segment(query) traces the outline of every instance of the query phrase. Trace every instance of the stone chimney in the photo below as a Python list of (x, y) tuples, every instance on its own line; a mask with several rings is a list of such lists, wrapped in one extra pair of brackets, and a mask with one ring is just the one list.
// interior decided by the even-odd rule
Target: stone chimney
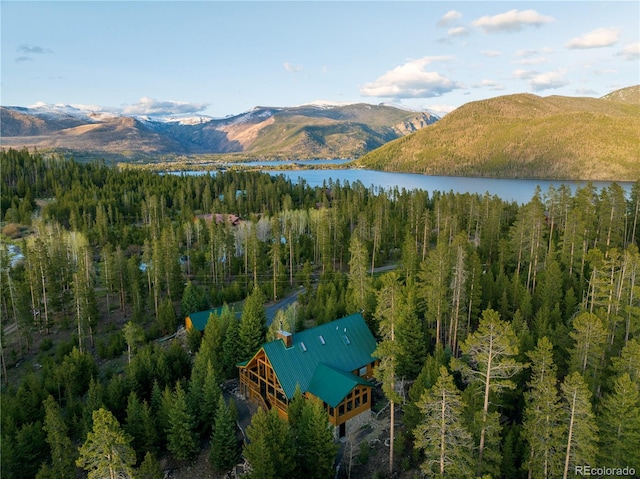
[(281, 339), (283, 342), (286, 348), (288, 348), (292, 347), (292, 343), (293, 337), (292, 333), (286, 331), (280, 330), (277, 333), (277, 339)]

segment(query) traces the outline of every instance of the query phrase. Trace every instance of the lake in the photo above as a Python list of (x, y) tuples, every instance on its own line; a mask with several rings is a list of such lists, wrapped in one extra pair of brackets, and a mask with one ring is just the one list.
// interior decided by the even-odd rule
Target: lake
[[(578, 187), (586, 185), (586, 181), (503, 179), (435, 176), (417, 174), (379, 171), (363, 169), (345, 169), (341, 170), (313, 170), (267, 171), (273, 175), (283, 175), (294, 182), (298, 182), (302, 179), (310, 186), (314, 187), (328, 184), (329, 180), (353, 183), (360, 180), (366, 187), (381, 188), (387, 190), (395, 188), (411, 190), (416, 189), (426, 190), (430, 193), (437, 191), (446, 192), (471, 193), (495, 195), (507, 201), (515, 201), (522, 204), (528, 203), (533, 196), (537, 186), (544, 194), (550, 186), (557, 188), (564, 183), (574, 192)], [(612, 182), (600, 181), (593, 181), (592, 183), (598, 190), (610, 186)], [(629, 194), (633, 183), (629, 182), (617, 182)]]
[[(543, 193), (547, 192), (550, 186), (557, 188), (563, 184), (569, 186), (573, 193), (579, 187), (586, 185), (588, 181), (507, 179), (436, 176), (395, 172), (387, 172), (365, 169), (314, 169), (274, 170), (263, 170), (273, 176), (282, 175), (295, 183), (303, 180), (311, 187), (328, 185), (330, 181), (350, 184), (360, 181), (367, 188), (390, 190), (396, 187), (408, 190), (419, 189), (427, 191), (431, 194), (435, 191), (448, 192), (495, 195), (507, 201), (513, 201), (523, 204), (530, 202), (538, 185)], [(342, 165), (350, 160), (314, 160), (255, 162), (241, 163), (248, 166), (276, 166), (286, 164), (324, 165), (331, 164)], [(610, 186), (612, 182), (604, 181), (591, 181), (598, 190)], [(617, 182), (629, 195), (633, 182)], [(181, 174), (206, 174), (206, 171), (188, 171)]]

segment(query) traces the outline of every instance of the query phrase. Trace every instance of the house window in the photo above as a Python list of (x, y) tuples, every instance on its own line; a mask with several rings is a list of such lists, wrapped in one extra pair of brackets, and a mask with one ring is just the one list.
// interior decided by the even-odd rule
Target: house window
[(355, 399), (355, 408), (358, 408), (360, 405), (360, 399), (361, 398), (357, 397)]
[(367, 373), (367, 366), (364, 366), (359, 369), (359, 376), (365, 376)]
[(350, 344), (350, 340), (346, 334), (344, 334), (343, 337), (343, 339), (346, 345), (349, 345)]
[(364, 404), (367, 404), (368, 402), (368, 394), (365, 392), (362, 397), (362, 400)]
[(318, 337), (321, 344), (324, 345), (326, 344), (326, 342), (323, 336), (321, 335), (318, 336)]
[(344, 415), (345, 411), (345, 407), (344, 404), (340, 404), (338, 411), (338, 415), (340, 416)]

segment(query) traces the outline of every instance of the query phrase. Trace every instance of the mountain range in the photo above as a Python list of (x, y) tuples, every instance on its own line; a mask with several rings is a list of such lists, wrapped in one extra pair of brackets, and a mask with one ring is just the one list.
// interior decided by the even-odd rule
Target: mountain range
[(355, 163), (361, 167), (391, 171), (399, 171), (438, 175), (484, 177), (635, 181), (640, 179), (640, 85), (615, 91), (600, 98), (555, 96), (542, 97), (531, 94), (514, 94), (465, 104), (445, 116), (435, 124), (402, 138), (393, 141), (359, 158)]
[(79, 157), (114, 156), (121, 160), (170, 159), (182, 155), (225, 155), (226, 159), (273, 159), (356, 158), (352, 166), (382, 170), (453, 176), (635, 181), (640, 178), (640, 85), (615, 91), (600, 98), (555, 96), (543, 97), (531, 94), (506, 95), (468, 103), (441, 117), (429, 112), (409, 111), (390, 105), (316, 103), (294, 107), (256, 107), (250, 111), (220, 119), (199, 115), (160, 117), (129, 116), (101, 111), (90, 111), (62, 105), (37, 105), (33, 107), (1, 107), (1, 147), (33, 147), (70, 152)]
[(355, 104), (341, 105), (316, 103), (294, 107), (257, 107), (248, 112), (220, 119), (197, 115), (167, 117), (131, 116), (80, 109), (64, 105), (37, 105), (33, 107), (0, 107), (1, 123), (1, 142), (3, 147), (33, 147), (91, 154), (110, 154), (126, 157), (163, 155), (242, 154), (253, 157), (297, 159), (306, 158), (350, 158), (357, 157), (390, 141), (423, 128), (438, 120), (439, 116), (426, 112), (409, 111), (386, 105)]

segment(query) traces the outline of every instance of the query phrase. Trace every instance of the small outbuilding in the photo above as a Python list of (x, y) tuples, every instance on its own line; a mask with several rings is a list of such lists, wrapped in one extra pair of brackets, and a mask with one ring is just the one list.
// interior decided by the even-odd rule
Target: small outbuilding
[(203, 332), (209, 320), (211, 315), (218, 315), (218, 316), (222, 314), (223, 307), (221, 307), (192, 313), (186, 316), (185, 321), (185, 327), (187, 331), (194, 329)]

